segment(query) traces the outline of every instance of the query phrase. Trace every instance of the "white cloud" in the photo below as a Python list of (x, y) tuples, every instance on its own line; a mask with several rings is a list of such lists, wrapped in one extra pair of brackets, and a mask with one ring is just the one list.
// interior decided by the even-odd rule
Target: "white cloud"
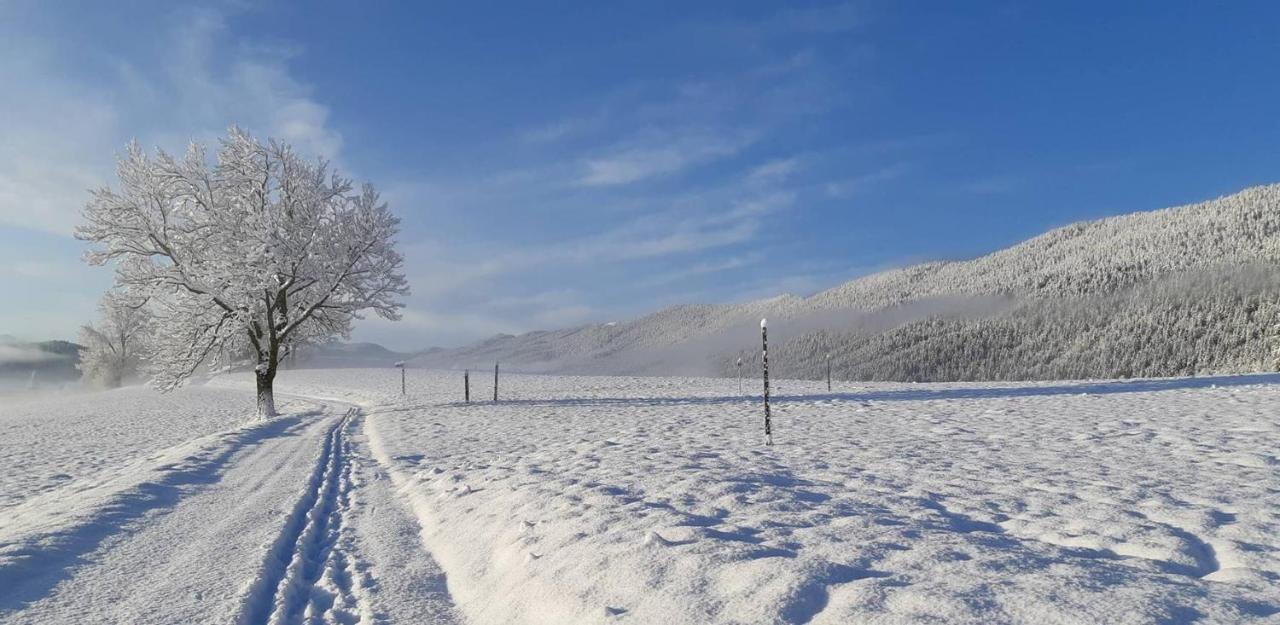
[(754, 182), (771, 182), (785, 180), (798, 171), (800, 163), (798, 158), (789, 158), (772, 160), (754, 168), (747, 175), (748, 180)]
[(430, 240), (400, 246), (406, 260), (407, 276), (414, 296), (425, 298), (441, 295), (467, 288), (478, 281), (505, 273), (514, 267), (502, 258), (493, 257), (474, 259), (470, 256), (460, 256), (452, 251), (445, 242)]
[(582, 133), (599, 126), (604, 119), (600, 114), (593, 117), (568, 118), (528, 129), (520, 133), (519, 137), (522, 142), (533, 144), (544, 144), (553, 143)]
[(828, 197), (839, 199), (847, 198), (864, 191), (878, 184), (897, 178), (903, 174), (907, 169), (905, 165), (899, 164), (882, 168), (872, 172), (860, 175), (828, 182), (823, 189)]
[(762, 255), (755, 254), (744, 256), (734, 256), (723, 260), (695, 263), (677, 270), (656, 275), (647, 279), (640, 281), (639, 285), (648, 288), (664, 286), (701, 276), (713, 274), (754, 265), (762, 260)]
[(736, 154), (751, 143), (750, 138), (720, 136), (702, 133), (677, 135), (663, 134), (651, 136), (616, 148), (606, 155), (587, 159), (584, 164), (584, 172), (578, 183), (584, 186), (607, 186), (628, 184), (656, 177), (675, 174), (684, 170)]
[(730, 202), (726, 208), (715, 212), (692, 214), (678, 208), (667, 212), (654, 212), (609, 230), (549, 247), (528, 249), (507, 254), (508, 266), (523, 268), (552, 262), (594, 264), (688, 254), (732, 246), (752, 240), (759, 230), (761, 217), (789, 206), (794, 202), (794, 195), (782, 191)]
[(0, 98), (0, 194), (0, 224), (19, 225), (39, 230), (68, 234), (77, 220), (79, 209), (87, 198), (87, 189), (100, 183), (112, 164), (109, 150), (101, 153), (97, 162), (87, 157), (90, 152), (105, 150), (109, 144), (102, 135), (117, 125), (117, 114), (106, 95), (91, 86), (53, 79), (54, 52), (45, 42), (16, 33), (0, 33), (0, 90), (11, 96)]
[(290, 75), (287, 50), (248, 47), (229, 40), (223, 16), (213, 11), (173, 12), (149, 54), (133, 59), (115, 58), (104, 61), (113, 71), (89, 73), (76, 61), (74, 52), (55, 47), (50, 41), (59, 38), (29, 36), (0, 27), (0, 91), (21, 95), (0, 100), (0, 224), (70, 236), (90, 189), (113, 182), (114, 157), (131, 138), (179, 151), (192, 138), (211, 142), (233, 122), (260, 134), (284, 138), (306, 153), (335, 159), (342, 145), (341, 135), (329, 127), (328, 109), (311, 98), (309, 88)]
[[(647, 79), (641, 76), (560, 102), (547, 125), (440, 147), (439, 163), (401, 163), (407, 179), (391, 186), (378, 179), (393, 209), (404, 215), (407, 268), (413, 291), (404, 320), (394, 325), (372, 317), (357, 326), (357, 335), (382, 340), (434, 342), (579, 323), (593, 316), (653, 305), (657, 293), (637, 291), (614, 301), (583, 284), (624, 271), (657, 285), (749, 264), (771, 216), (797, 202), (797, 193), (823, 192), (813, 179), (831, 168), (822, 154), (788, 158), (772, 149), (846, 96), (844, 66), (832, 63), (811, 35), (850, 30), (863, 18), (851, 4), (832, 8), (780, 10), (750, 23), (726, 19), (703, 30), (678, 29), (648, 45), (683, 45), (686, 36), (715, 49), (716, 71)], [(344, 143), (328, 107), (290, 67), (299, 51), (238, 39), (225, 11), (177, 9), (157, 18), (154, 10), (132, 29), (148, 34), (128, 46), (115, 45), (104, 32), (96, 41), (10, 32), (0, 23), (0, 92), (23, 94), (0, 102), (0, 224), (69, 235), (91, 187), (113, 182), (114, 157), (130, 139), (179, 151), (190, 138), (213, 142), (233, 121), (260, 135), (287, 139), (302, 151), (340, 161)], [(559, 226), (561, 240), (554, 243), (530, 216)], [(49, 267), (12, 267), (30, 282)], [(507, 226), (478, 232), (476, 215)], [(547, 290), (549, 284), (576, 286), (592, 294)], [(99, 57), (92, 71), (83, 64), (85, 48)], [(509, 224), (532, 224), (528, 239)], [(129, 57), (107, 58), (111, 51), (128, 48)], [(680, 272), (658, 273), (681, 264)]]
[(558, 276), (554, 284), (578, 284), (596, 298), (609, 291), (609, 285), (592, 286), (591, 276), (622, 264), (636, 264), (636, 288), (650, 289), (682, 279), (678, 276), (646, 280), (654, 266), (649, 261), (664, 259), (693, 263), (684, 277), (726, 270), (753, 262), (754, 257), (739, 255), (727, 261), (716, 260), (715, 253), (752, 242), (760, 233), (764, 219), (791, 206), (797, 197), (791, 192), (771, 189), (753, 191), (735, 199), (728, 199), (743, 192), (735, 182), (724, 187), (652, 202), (640, 217), (598, 231), (547, 245), (496, 245), (491, 240), (478, 245), (446, 239), (427, 239), (403, 247), (413, 290), (404, 319), (397, 327), (371, 318), (360, 325), (356, 336), (369, 341), (392, 335), (413, 337), (423, 343), (454, 343), (496, 334), (573, 326), (636, 307), (630, 302), (612, 303), (605, 309), (573, 289), (532, 290), (547, 286), (546, 276)]

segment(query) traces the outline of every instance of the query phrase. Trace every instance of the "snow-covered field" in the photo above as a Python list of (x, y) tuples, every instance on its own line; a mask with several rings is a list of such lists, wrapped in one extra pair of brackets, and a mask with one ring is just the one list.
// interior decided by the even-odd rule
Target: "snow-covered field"
[(6, 468), (0, 520), (0, 621), (9, 622), (370, 622), (566, 623), (1232, 623), (1280, 620), (1280, 378), (1266, 376), (1144, 382), (956, 385), (840, 384), (829, 394), (823, 384), (781, 380), (774, 387), (775, 446), (764, 447), (759, 398), (739, 396), (735, 379), (503, 376), (499, 403), (491, 403), (491, 371), (472, 375), (472, 404), (463, 404), (461, 373), (409, 371), (409, 395), (401, 396), (398, 370), (283, 371), (277, 383), (289, 415), (268, 423), (245, 422), (251, 379), (236, 376), (163, 398), (135, 390), (0, 407), (0, 460)]
[(127, 388), (108, 392), (75, 392), (62, 395), (38, 394), (0, 398), (0, 458), (5, 469), (0, 475), (0, 511), (33, 496), (72, 482), (92, 480), (103, 472), (123, 467), (169, 447), (230, 428), (250, 418), (241, 393), (194, 388), (167, 395), (140, 388)]

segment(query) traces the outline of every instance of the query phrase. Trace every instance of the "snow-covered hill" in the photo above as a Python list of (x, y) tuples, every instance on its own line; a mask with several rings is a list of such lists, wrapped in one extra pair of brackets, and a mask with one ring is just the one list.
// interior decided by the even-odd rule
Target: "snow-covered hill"
[(379, 368), (391, 367), (397, 362), (404, 360), (409, 355), (390, 350), (376, 343), (364, 342), (345, 343), (334, 342), (313, 346), (309, 346), (302, 348), (295, 362), (285, 363), (289, 366), (297, 366), (305, 368), (362, 368), (366, 367)]
[(1280, 279), (1272, 269), (1280, 258), (1280, 185), (1268, 185), (1202, 203), (1067, 225), (1006, 249), (968, 261), (928, 263), (867, 276), (805, 298), (788, 295), (737, 304), (675, 306), (631, 321), (496, 337), (459, 349), (437, 349), (418, 355), (414, 364), (437, 367), (485, 367), (497, 359), (523, 371), (650, 374), (731, 373), (738, 354), (755, 357), (757, 320), (764, 315), (775, 319), (776, 365), (782, 374), (815, 378), (825, 367), (823, 356), (830, 352), (836, 376), (853, 379), (931, 380), (1157, 376), (1273, 369), (1274, 329), (1280, 321)]

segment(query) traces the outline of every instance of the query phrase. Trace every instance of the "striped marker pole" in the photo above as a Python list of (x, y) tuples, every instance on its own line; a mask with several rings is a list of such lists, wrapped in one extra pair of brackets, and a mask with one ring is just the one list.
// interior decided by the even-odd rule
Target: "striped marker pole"
[(764, 387), (763, 401), (764, 409), (764, 423), (766, 438), (766, 446), (772, 446), (771, 419), (769, 399), (770, 399), (769, 379), (767, 345), (767, 319), (762, 319), (760, 323), (762, 338), (763, 387)]

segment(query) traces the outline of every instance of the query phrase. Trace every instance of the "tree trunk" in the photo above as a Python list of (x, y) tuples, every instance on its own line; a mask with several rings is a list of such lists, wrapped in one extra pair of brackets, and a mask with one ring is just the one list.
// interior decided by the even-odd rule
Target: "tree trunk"
[(257, 401), (257, 409), (259, 417), (269, 418), (277, 415), (274, 399), (273, 386), (279, 363), (280, 343), (272, 328), (272, 334), (267, 338), (266, 351), (262, 350), (260, 344), (262, 333), (255, 330), (250, 332), (250, 339), (256, 349), (258, 362), (254, 369), (256, 381)]
[(277, 415), (273, 392), (273, 385), (275, 374), (275, 368), (264, 364), (255, 374), (257, 395), (257, 410), (260, 417), (273, 417)]

